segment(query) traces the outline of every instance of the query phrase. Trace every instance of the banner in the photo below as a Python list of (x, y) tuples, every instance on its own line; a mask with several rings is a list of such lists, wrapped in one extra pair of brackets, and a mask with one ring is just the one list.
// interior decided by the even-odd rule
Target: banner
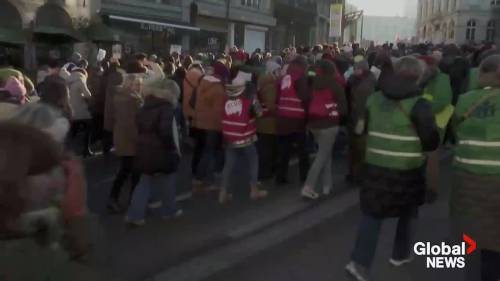
[(330, 28), (329, 37), (341, 37), (342, 33), (342, 20), (343, 4), (331, 4), (330, 9)]

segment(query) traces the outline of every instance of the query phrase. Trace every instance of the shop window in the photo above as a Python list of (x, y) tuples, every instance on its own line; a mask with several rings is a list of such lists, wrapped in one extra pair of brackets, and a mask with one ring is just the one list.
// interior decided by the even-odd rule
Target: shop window
[(241, 0), (241, 5), (244, 6), (250, 7), (254, 8), (259, 9), (261, 5), (261, 0)]
[(455, 33), (455, 25), (453, 21), (449, 23), (448, 32), (449, 39), (454, 39)]
[(475, 40), (476, 26), (476, 21), (472, 19), (467, 22), (466, 36), (466, 40), (474, 41)]
[(490, 20), (487, 25), (486, 41), (491, 42), (492, 42), (495, 40), (496, 30), (496, 23), (494, 20)]

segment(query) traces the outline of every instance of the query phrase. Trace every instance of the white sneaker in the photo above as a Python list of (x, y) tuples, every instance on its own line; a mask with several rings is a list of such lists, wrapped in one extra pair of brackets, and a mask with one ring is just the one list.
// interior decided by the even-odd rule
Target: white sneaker
[(365, 270), (362, 266), (358, 265), (353, 261), (350, 262), (350, 263), (346, 265), (345, 269), (349, 276), (355, 280), (358, 281), (369, 281), (368, 275), (366, 269)]
[(409, 257), (409, 258), (401, 260), (396, 260), (391, 258), (389, 261), (390, 264), (396, 267), (399, 267), (412, 262), (414, 258), (413, 257)]
[(168, 220), (172, 219), (176, 219), (180, 217), (184, 214), (182, 209), (178, 209), (174, 214), (166, 216), (163, 216), (163, 219)]
[(331, 194), (331, 188), (330, 186), (326, 186), (324, 187), (323, 188), (323, 195), (328, 196)]
[(301, 194), (302, 197), (311, 200), (318, 200), (319, 198), (319, 194), (315, 192), (315, 191), (309, 188), (306, 187), (302, 189)]
[(148, 208), (151, 209), (157, 209), (162, 207), (163, 203), (162, 201), (154, 201), (156, 202), (152, 202), (148, 204)]

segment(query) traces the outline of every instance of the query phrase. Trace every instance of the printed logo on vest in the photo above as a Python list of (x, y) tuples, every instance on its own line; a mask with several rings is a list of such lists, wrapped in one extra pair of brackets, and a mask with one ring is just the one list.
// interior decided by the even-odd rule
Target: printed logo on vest
[(290, 75), (287, 75), (283, 77), (281, 86), (281, 90), (284, 90), (290, 88), (292, 84), (292, 80)]
[(477, 246), (476, 242), (466, 234), (463, 234), (463, 242), (458, 245), (449, 245), (444, 242), (433, 246), (430, 242), (418, 242), (414, 244), (414, 253), (418, 256), (426, 256), (426, 268), (431, 269), (462, 269), (466, 267), (465, 256), (472, 254), (476, 250)]
[(236, 114), (241, 115), (242, 113), (242, 107), (243, 107), (242, 103), (240, 99), (236, 99), (234, 100), (228, 100), (225, 105), (225, 111), (227, 115), (232, 115)]

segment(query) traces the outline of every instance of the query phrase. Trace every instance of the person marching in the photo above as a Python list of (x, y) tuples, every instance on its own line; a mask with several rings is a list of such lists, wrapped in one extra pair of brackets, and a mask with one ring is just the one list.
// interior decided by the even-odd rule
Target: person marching
[(368, 98), (366, 114), (358, 123), (355, 133), (359, 134), (366, 130), (367, 138), (365, 176), (360, 193), (361, 208), (363, 213), (350, 263), (345, 268), (348, 274), (356, 280), (361, 281), (369, 280), (368, 272), (373, 261), (383, 220), (387, 218), (399, 218), (392, 256), (389, 262), (396, 267), (411, 262), (412, 237), (415, 233), (416, 220), (418, 209), (425, 201), (425, 182), (426, 152), (433, 151), (439, 146), (439, 133), (435, 122), (431, 104), (421, 97), (421, 90), (418, 85), (418, 81), (422, 77), (423, 71), (421, 63), (413, 57), (403, 57), (395, 63), (393, 76), (382, 84), (382, 91), (375, 93)]
[(323, 190), (323, 195), (329, 195), (332, 187), (332, 153), (339, 127), (340, 119), (347, 114), (347, 103), (344, 90), (333, 78), (336, 71), (335, 66), (332, 62), (325, 60), (319, 60), (315, 71), (316, 75), (313, 79), (311, 101), (309, 105), (308, 116), (308, 126), (312, 131), (319, 147), (317, 155), (308, 173), (306, 181), (301, 193), (303, 197), (314, 200), (318, 199), (319, 195), (315, 190), (319, 179), (322, 178)]
[(276, 176), (276, 184), (288, 184), (288, 168), (290, 156), (293, 145), (296, 145), (298, 150), (300, 177), (301, 182), (305, 182), (309, 168), (309, 158), (306, 146), (307, 137), (306, 130), (306, 110), (308, 91), (307, 62), (304, 56), (296, 56), (286, 68), (286, 73), (281, 80), (279, 87), (277, 118), (278, 150), (278, 162)]
[[(466, 233), (475, 239), (480, 248), (481, 266), (481, 279), (476, 276), (466, 280), (499, 280), (500, 276), (500, 239), (500, 189), (500, 116), (496, 110), (500, 105), (500, 54), (489, 57), (482, 62), (479, 69), (479, 82), (480, 89), (471, 91), (464, 95), (460, 96), (456, 109), (453, 125), (457, 138), (457, 144), (455, 154), (453, 180), (450, 207), (450, 211), (455, 226), (463, 227), (460, 233)], [(460, 222), (465, 225), (455, 225)]]
[(223, 171), (223, 180), (219, 198), (219, 203), (224, 204), (231, 200), (233, 190), (229, 183), (232, 172), (241, 165), (242, 161), (247, 160), (250, 173), (250, 197), (253, 201), (267, 197), (267, 191), (258, 189), (258, 160), (257, 151), (255, 143), (257, 140), (256, 129), (256, 117), (262, 116), (262, 110), (257, 100), (256, 89), (249, 81), (241, 71), (233, 80), (232, 84), (226, 85), (226, 96), (224, 102), (224, 108), (222, 120), (222, 128), (224, 139), (226, 143), (225, 158), (225, 165)]

